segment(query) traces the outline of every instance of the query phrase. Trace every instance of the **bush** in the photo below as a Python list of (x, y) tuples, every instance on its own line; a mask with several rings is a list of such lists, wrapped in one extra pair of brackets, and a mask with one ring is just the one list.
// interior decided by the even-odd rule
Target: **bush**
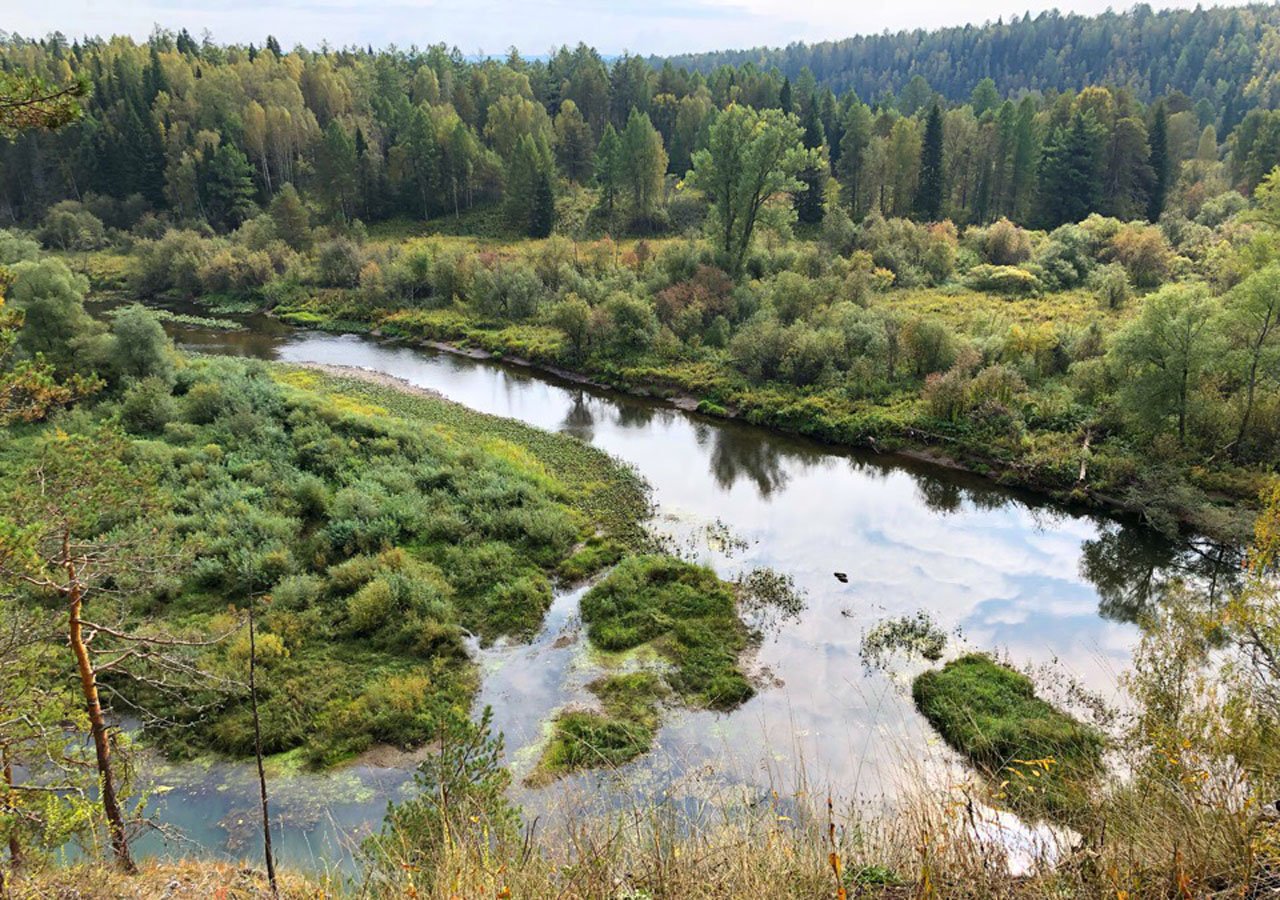
[(471, 303), (476, 312), (487, 319), (495, 322), (524, 321), (536, 315), (546, 292), (542, 282), (532, 269), (522, 264), (510, 263), (482, 269), (476, 275), (470, 291)]
[(396, 600), (393, 588), (387, 580), (379, 578), (365, 584), (347, 600), (347, 613), (349, 626), (357, 634), (370, 634), (379, 630), (390, 622), (393, 614), (396, 610)]
[(927, 376), (921, 394), (927, 412), (932, 418), (956, 422), (961, 420), (969, 411), (968, 376), (963, 372), (954, 368), (944, 373), (934, 373)]
[(786, 347), (780, 365), (780, 375), (794, 385), (802, 387), (811, 385), (821, 380), (825, 373), (836, 366), (841, 356), (844, 343), (843, 335), (835, 329), (814, 329), (802, 323), (797, 323), (787, 330), (786, 337)]
[(650, 304), (644, 299), (629, 293), (620, 291), (611, 295), (601, 308), (605, 317), (607, 340), (615, 352), (624, 355), (644, 352), (651, 347), (657, 334), (658, 323)]
[(170, 293), (186, 298), (196, 297), (203, 288), (201, 270), (215, 252), (216, 245), (193, 231), (180, 230), (168, 232), (158, 240), (142, 240), (135, 245), (128, 279), (130, 288), (136, 295), (147, 297)]
[(758, 381), (774, 380), (780, 373), (782, 361), (788, 346), (787, 332), (772, 316), (762, 315), (754, 318), (735, 334), (729, 344), (729, 354), (732, 365), (740, 371)]
[(1038, 292), (1040, 284), (1039, 279), (1033, 274), (1024, 269), (1013, 266), (984, 264), (972, 267), (966, 277), (966, 282), (969, 287), (975, 290), (1014, 296), (1027, 296)]
[(160, 434), (169, 422), (177, 418), (178, 406), (171, 392), (171, 385), (161, 378), (147, 377), (132, 385), (125, 393), (121, 401), (120, 419), (127, 431), (137, 434)]
[(824, 216), (822, 224), (821, 241), (826, 251), (832, 255), (846, 257), (856, 249), (858, 238), (858, 228), (841, 204), (831, 204)]
[(271, 259), (265, 250), (251, 251), (237, 245), (230, 245), (217, 250), (200, 265), (198, 275), (203, 292), (211, 294), (245, 294), (264, 286), (277, 274)]
[(1055, 229), (1035, 254), (1033, 268), (1039, 275), (1046, 288), (1050, 290), (1063, 290), (1076, 287), (1085, 282), (1096, 264), (1094, 243), (1089, 234), (1078, 225), (1068, 224)]
[(1196, 215), (1194, 221), (1198, 224), (1211, 228), (1221, 225), (1248, 207), (1248, 200), (1237, 191), (1232, 190), (1220, 194), (1205, 201)]
[(864, 223), (860, 241), (862, 248), (869, 251), (876, 266), (892, 271), (896, 282), (905, 286), (924, 284), (941, 284), (950, 277), (954, 269), (958, 244), (955, 227), (949, 222), (921, 225), (906, 219), (885, 219), (875, 216)]
[(340, 237), (326, 242), (317, 249), (314, 270), (314, 277), (317, 284), (329, 287), (352, 288), (358, 286), (360, 274), (364, 259), (360, 248), (350, 238)]
[(1125, 267), (1117, 263), (1112, 263), (1097, 269), (1091, 281), (1095, 293), (1100, 303), (1106, 308), (1114, 310), (1122, 306), (1129, 298), (1131, 294), (1129, 277)]
[(902, 331), (902, 342), (905, 359), (913, 365), (916, 375), (920, 377), (946, 369), (951, 365), (955, 357), (954, 341), (950, 332), (940, 322), (930, 319), (916, 319), (906, 323)]
[(1014, 266), (1026, 261), (1031, 257), (1031, 245), (1030, 238), (1026, 231), (1011, 222), (1006, 218), (1002, 218), (986, 229), (982, 236), (981, 251), (983, 256), (989, 264), (996, 266)]
[(46, 246), (64, 250), (78, 250), (83, 251), (99, 249), (107, 244), (104, 223), (76, 200), (65, 200), (51, 206), (46, 214), (39, 232), (40, 239)]
[(36, 260), (41, 252), (39, 243), (16, 232), (0, 229), (0, 265), (12, 265), (19, 262)]
[(1134, 286), (1145, 289), (1157, 287), (1168, 278), (1173, 253), (1163, 232), (1156, 226), (1131, 224), (1123, 227), (1110, 241), (1110, 256), (1124, 266)]
[(139, 304), (133, 304), (121, 311), (112, 324), (112, 342), (109, 365), (116, 379), (134, 379), (155, 378), (168, 385), (173, 385), (174, 366), (172, 345), (155, 315)]

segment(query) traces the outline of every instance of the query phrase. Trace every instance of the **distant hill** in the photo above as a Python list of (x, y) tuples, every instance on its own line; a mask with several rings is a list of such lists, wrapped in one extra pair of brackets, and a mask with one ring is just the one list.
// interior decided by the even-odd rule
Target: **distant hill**
[(1250, 78), (1266, 29), (1280, 25), (1280, 4), (1155, 12), (1145, 3), (1123, 13), (1110, 12), (1090, 17), (1053, 11), (1003, 22), (940, 29), (904, 31), (776, 48), (720, 51), (652, 58), (657, 67), (664, 63), (708, 73), (723, 65), (751, 64), (764, 69), (776, 67), (793, 80), (808, 66), (819, 83), (840, 93), (851, 88), (865, 101), (874, 101), (889, 91), (900, 92), (914, 76), (922, 76), (933, 89), (953, 100), (964, 99), (982, 78), (991, 77), (1002, 94), (1079, 88), (1100, 83), (1129, 86), (1142, 101), (1175, 90), (1215, 104), (1228, 122), (1238, 119), (1243, 90)]

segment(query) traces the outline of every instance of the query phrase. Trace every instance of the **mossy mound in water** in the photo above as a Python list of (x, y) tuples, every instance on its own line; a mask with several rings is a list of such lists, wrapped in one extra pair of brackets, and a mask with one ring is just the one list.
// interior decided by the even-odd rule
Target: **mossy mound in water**
[(584, 596), (580, 609), (592, 645), (605, 651), (622, 652), (648, 645), (671, 664), (661, 673), (649, 671), (607, 675), (589, 685), (601, 703), (601, 711), (572, 710), (561, 713), (554, 722), (552, 737), (530, 782), (542, 784), (559, 774), (593, 767), (621, 765), (649, 751), (660, 724), (658, 705), (671, 692), (690, 705), (727, 710), (750, 698), (755, 691), (740, 669), (739, 660), (749, 641), (749, 631), (738, 616), (736, 590), (708, 569), (665, 556), (638, 556), (627, 558)]
[(572, 710), (561, 713), (555, 721), (553, 737), (544, 752), (539, 766), (529, 780), (531, 784), (545, 783), (560, 774), (590, 768), (621, 765), (649, 751), (660, 723), (658, 704), (670, 692), (660, 675), (650, 672), (634, 672), (606, 676), (593, 682), (588, 688), (600, 699), (601, 710)]
[(748, 642), (748, 630), (739, 618), (734, 589), (708, 569), (669, 557), (648, 555), (627, 558), (583, 597), (580, 610), (593, 646), (610, 651), (624, 651), (650, 643), (675, 666), (667, 677), (672, 688), (687, 702), (716, 709), (730, 709), (750, 698), (755, 691), (739, 668), (739, 659)]
[(916, 677), (912, 695), (919, 710), (944, 739), (999, 785), (999, 791), (1015, 809), (1032, 814), (1065, 815), (1079, 808), (1085, 788), (1101, 769), (1102, 735), (1036, 696), (1031, 679), (980, 654), (970, 654)]

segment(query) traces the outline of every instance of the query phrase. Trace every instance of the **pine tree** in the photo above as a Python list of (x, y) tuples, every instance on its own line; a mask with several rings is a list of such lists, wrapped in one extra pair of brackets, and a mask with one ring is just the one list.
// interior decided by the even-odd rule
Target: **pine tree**
[(621, 139), (611, 123), (607, 123), (596, 151), (595, 166), (596, 180), (600, 190), (600, 205), (609, 219), (613, 217), (622, 181), (621, 170)]
[(937, 221), (941, 216), (945, 191), (944, 174), (943, 121), (940, 106), (935, 103), (928, 116), (921, 150), (920, 173), (914, 204), (915, 215), (923, 221)]
[(1038, 144), (1035, 120), (1036, 113), (1035, 100), (1026, 96), (1019, 104), (1014, 125), (1010, 180), (1007, 208), (1010, 216), (1022, 220), (1026, 219), (1032, 207), (1040, 148)]
[(345, 223), (353, 213), (356, 204), (357, 172), (357, 151), (354, 140), (337, 121), (333, 119), (325, 130), (315, 154), (316, 183), (323, 204), (334, 221)]
[(662, 191), (668, 160), (660, 134), (652, 125), (648, 115), (633, 108), (620, 138), (619, 168), (627, 193), (632, 227), (647, 231), (653, 225), (662, 200)]
[(276, 228), (277, 235), (293, 249), (302, 251), (308, 248), (311, 242), (310, 217), (297, 192), (291, 183), (286, 183), (271, 203), (269, 211)]
[(871, 141), (874, 124), (870, 110), (866, 105), (855, 99), (844, 116), (841, 150), (837, 171), (843, 190), (844, 199), (854, 218), (860, 218), (868, 209), (862, 199), (866, 188), (865, 165), (865, 153)]
[(554, 190), (553, 186), (554, 164), (550, 148), (531, 134), (523, 134), (517, 142), (506, 170), (506, 216), (509, 227), (531, 236), (547, 237), (554, 223)]

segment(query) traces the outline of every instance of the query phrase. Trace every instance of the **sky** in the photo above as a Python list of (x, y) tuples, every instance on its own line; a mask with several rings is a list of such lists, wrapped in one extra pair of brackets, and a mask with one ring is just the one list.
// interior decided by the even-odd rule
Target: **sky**
[[(0, 28), (32, 38), (59, 30), (68, 36), (126, 34), (142, 40), (158, 25), (175, 31), (183, 27), (198, 37), (207, 29), (217, 42), (260, 44), (271, 33), (287, 48), (299, 43), (315, 47), (326, 41), (331, 45), (420, 46), (443, 42), (470, 54), (501, 54), (514, 45), (527, 56), (538, 56), (561, 44), (589, 43), (605, 54), (667, 54), (691, 51), (786, 45), (794, 41), (817, 41), (890, 30), (980, 23), (1053, 8), (1084, 14), (1098, 14), (1112, 5), (1105, 0), (974, 0), (959, 5), (951, 0), (802, 0), (494, 0), (36, 0), (0, 0)], [(1154, 0), (1152, 7), (1193, 7), (1197, 0)]]

